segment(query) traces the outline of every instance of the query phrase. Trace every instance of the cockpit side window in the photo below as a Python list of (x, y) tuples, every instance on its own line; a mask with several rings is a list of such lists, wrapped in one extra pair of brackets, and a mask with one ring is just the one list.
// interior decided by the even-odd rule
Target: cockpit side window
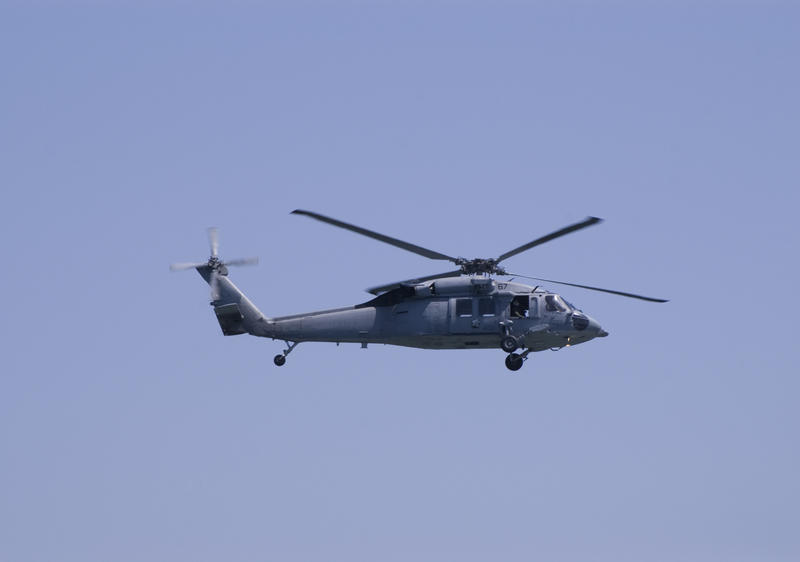
[(557, 295), (551, 295), (545, 295), (546, 307), (546, 311), (559, 312), (566, 312), (567, 308), (565, 304), (559, 299)]

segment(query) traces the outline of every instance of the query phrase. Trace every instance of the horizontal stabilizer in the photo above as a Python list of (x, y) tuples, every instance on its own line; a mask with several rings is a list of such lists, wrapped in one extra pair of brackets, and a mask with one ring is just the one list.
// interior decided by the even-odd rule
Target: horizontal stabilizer
[(241, 312), (237, 303), (233, 303), (214, 307), (214, 311), (223, 333), (227, 336), (247, 333), (242, 324), (244, 317)]

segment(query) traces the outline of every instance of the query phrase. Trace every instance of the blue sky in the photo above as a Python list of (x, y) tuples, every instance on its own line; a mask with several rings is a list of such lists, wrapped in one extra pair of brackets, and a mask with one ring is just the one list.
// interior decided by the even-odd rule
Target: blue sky
[[(793, 334), (798, 311), (797, 282), (800, 10), (794, 2), (618, 2), (591, 3), (331, 2), (221, 4), (13, 2), (0, 6), (2, 231), (5, 263), (0, 386), (0, 560), (488, 560), (796, 560), (800, 555), (797, 346)], [(300, 345), (280, 371), (270, 361), (282, 344), (243, 336), (223, 338), (207, 303), (209, 290), (195, 273), (170, 274), (168, 264), (207, 256), (206, 226), (220, 227), (223, 257), (260, 255), (261, 265), (232, 271), (232, 278), (263, 311), (272, 316), (362, 302), (365, 287), (442, 270), (438, 263), (288, 213), (307, 208), (453, 255), (490, 257), (591, 214), (607, 221), (509, 260), (511, 271), (671, 298), (662, 306), (564, 287), (559, 292), (599, 320), (612, 336), (569, 349), (535, 354), (516, 375), (505, 370), (502, 351), (425, 351), (379, 346)]]

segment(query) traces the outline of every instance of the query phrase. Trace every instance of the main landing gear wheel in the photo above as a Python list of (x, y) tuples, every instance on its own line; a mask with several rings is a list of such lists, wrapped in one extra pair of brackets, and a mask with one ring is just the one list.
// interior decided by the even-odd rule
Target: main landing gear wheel
[(508, 369), (512, 371), (517, 371), (522, 367), (524, 360), (522, 356), (516, 353), (512, 353), (507, 356), (505, 360), (505, 364)]
[(282, 366), (285, 364), (286, 360), (286, 356), (282, 354), (279, 354), (275, 356), (273, 360), (275, 365), (278, 366)]
[(516, 339), (512, 336), (506, 336), (501, 339), (501, 346), (502, 350), (508, 353), (511, 353), (517, 350), (519, 346)]

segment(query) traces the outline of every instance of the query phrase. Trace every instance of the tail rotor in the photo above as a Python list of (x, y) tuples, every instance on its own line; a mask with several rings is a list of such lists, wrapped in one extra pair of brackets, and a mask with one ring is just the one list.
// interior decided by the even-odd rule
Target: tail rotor
[(228, 266), (254, 265), (258, 263), (258, 257), (242, 258), (224, 261), (219, 258), (219, 236), (217, 227), (210, 227), (207, 232), (211, 254), (207, 262), (181, 262), (170, 264), (170, 271), (179, 271), (191, 269), (196, 269), (202, 273), (201, 268), (208, 268), (208, 282), (210, 286), (212, 303), (213, 304), (219, 300), (220, 296), (219, 288), (220, 284), (219, 277), (228, 275)]

